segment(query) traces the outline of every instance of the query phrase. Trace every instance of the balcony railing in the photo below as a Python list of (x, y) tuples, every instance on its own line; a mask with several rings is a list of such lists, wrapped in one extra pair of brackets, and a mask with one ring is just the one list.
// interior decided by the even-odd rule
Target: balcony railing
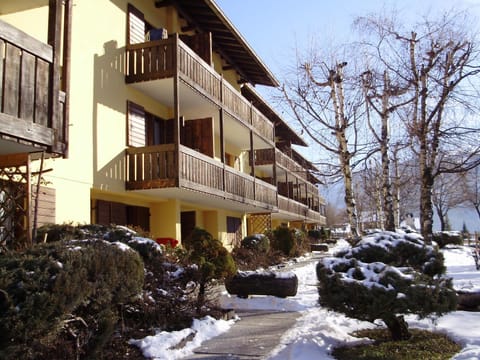
[(126, 150), (127, 175), (126, 190), (180, 187), (204, 192), (244, 203), (260, 206), (266, 209), (277, 208), (277, 196), (276, 187), (272, 185), (248, 175), (235, 170), (207, 156), (182, 145), (181, 144), (177, 153), (174, 144), (160, 145), (136, 148), (130, 148)]
[[(53, 94), (52, 85), (53, 72), (59, 72), (53, 65), (53, 50), (51, 46), (37, 40), (18, 29), (0, 20), (0, 55), (3, 60), (0, 64), (0, 132), (9, 136), (43, 146), (47, 146), (56, 151), (62, 152), (64, 148), (61, 144), (66, 142), (65, 114), (62, 110), (65, 99), (65, 93), (61, 92)], [(55, 118), (51, 116), (50, 101), (57, 101), (59, 110)]]
[(325, 223), (325, 217), (323, 216), (317, 211), (310, 209), (305, 205), (281, 195), (278, 195), (278, 210), (283, 211), (301, 216), (301, 219), (311, 222)]
[(184, 81), (186, 81), (213, 101), (219, 104), (240, 121), (251, 126), (262, 136), (270, 141), (274, 141), (274, 131), (273, 124), (262, 114), (229, 83), (189, 47), (176, 36), (172, 36), (167, 39), (154, 41), (131, 45), (127, 45), (126, 50), (127, 65), (126, 82), (132, 83), (172, 77), (178, 73)]

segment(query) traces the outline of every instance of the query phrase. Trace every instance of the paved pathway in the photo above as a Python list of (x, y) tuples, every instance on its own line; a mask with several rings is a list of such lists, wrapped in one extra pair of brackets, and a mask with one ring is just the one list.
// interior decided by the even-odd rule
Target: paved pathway
[[(205, 342), (198, 348), (194, 350), (194, 354), (183, 359), (206, 359), (216, 360), (227, 359), (231, 360), (242, 359), (266, 359), (268, 354), (279, 345), (282, 335), (292, 328), (301, 314), (298, 312), (283, 312), (268, 310), (236, 310), (236, 314), (240, 319), (227, 332), (220, 335)], [(285, 266), (280, 267), (278, 271), (289, 271), (296, 267), (305, 266), (308, 262), (317, 261), (325, 253), (313, 253), (312, 257), (296, 263), (290, 263)]]
[(263, 310), (258, 310), (254, 311), (241, 311), (236, 314), (242, 319), (238, 321), (226, 332), (203, 343), (202, 346), (194, 350), (194, 355), (184, 358), (187, 359), (263, 359), (279, 344), (280, 339), (284, 333), (293, 326), (300, 315), (300, 312), (282, 312)]

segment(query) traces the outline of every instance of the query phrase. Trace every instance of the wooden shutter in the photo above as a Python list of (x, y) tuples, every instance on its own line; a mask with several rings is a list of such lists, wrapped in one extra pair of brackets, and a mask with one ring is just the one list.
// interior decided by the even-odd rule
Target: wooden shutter
[(180, 39), (184, 42), (198, 55), (208, 64), (211, 65), (213, 64), (212, 55), (212, 36), (210, 32), (206, 33), (201, 33), (193, 35), (180, 35)]
[(144, 14), (132, 5), (128, 3), (128, 19), (127, 24), (128, 28), (127, 35), (127, 44), (136, 44), (145, 42), (145, 23)]
[(110, 224), (110, 203), (106, 201), (98, 200), (96, 202), (96, 217), (95, 221), (97, 224), (109, 226)]
[(127, 223), (127, 207), (126, 205), (121, 203), (111, 202), (110, 205), (110, 215), (111, 217), (110, 222), (111, 224), (120, 225), (130, 225), (128, 224)]
[(142, 229), (146, 231), (150, 231), (150, 213), (149, 208), (145, 207), (135, 206), (127, 206), (127, 223), (130, 225), (138, 226)]
[(211, 157), (213, 157), (213, 118), (205, 118), (203, 119), (189, 120), (185, 122), (185, 124), (181, 130), (181, 143), (193, 149)]
[(129, 101), (127, 104), (127, 145), (134, 147), (142, 147), (146, 145), (146, 136), (145, 113), (144, 108), (141, 106)]

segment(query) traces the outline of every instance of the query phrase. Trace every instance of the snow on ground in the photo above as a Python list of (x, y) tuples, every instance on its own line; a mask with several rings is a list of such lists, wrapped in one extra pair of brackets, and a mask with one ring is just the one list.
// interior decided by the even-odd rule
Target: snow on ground
[[(332, 348), (340, 344), (355, 344), (369, 340), (355, 338), (348, 334), (358, 329), (371, 328), (377, 325), (356, 320), (318, 306), (318, 294), (316, 284), (315, 262), (310, 262), (303, 266), (292, 268), (299, 281), (297, 296), (284, 299), (268, 296), (258, 296), (247, 299), (241, 299), (226, 293), (222, 295), (221, 303), (224, 308), (243, 309), (256, 309), (286, 311), (298, 311), (302, 313), (295, 326), (282, 336), (279, 346), (272, 351), (269, 360), (309, 360), (314, 358), (318, 360), (330, 360), (334, 358), (329, 355)], [(143, 339), (130, 341), (143, 349), (144, 356), (160, 360), (180, 359), (192, 353), (202, 342), (227, 331), (234, 324), (234, 320), (216, 320), (207, 318), (195, 321), (193, 329), (170, 333), (163, 332)], [(439, 318), (434, 322), (428, 319), (418, 320), (413, 314), (405, 317), (411, 327), (426, 329), (445, 333), (462, 345), (464, 349), (451, 360), (480, 360), (480, 312), (455, 311)], [(465, 247), (450, 247), (443, 251), (448, 275), (453, 278), (455, 288), (467, 290), (480, 290), (480, 271), (476, 270), (471, 251)], [(190, 334), (192, 339), (180, 349), (166, 350), (170, 346), (179, 342)], [(340, 240), (335, 248), (329, 252), (333, 253), (342, 247), (347, 247), (349, 243)]]

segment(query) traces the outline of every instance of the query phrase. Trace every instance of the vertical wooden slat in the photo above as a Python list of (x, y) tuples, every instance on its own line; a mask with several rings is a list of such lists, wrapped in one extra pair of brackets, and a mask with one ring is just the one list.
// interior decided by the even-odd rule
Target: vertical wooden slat
[(146, 153), (144, 156), (144, 179), (142, 180), (152, 180), (155, 178), (154, 175), (154, 166), (156, 155), (156, 153)]
[(143, 181), (144, 179), (143, 173), (144, 174), (143, 170), (144, 158), (144, 154), (140, 154), (142, 153), (138, 154), (137, 153), (136, 164), (136, 181)]
[(127, 156), (128, 166), (127, 181), (136, 181), (135, 174), (135, 154), (128, 154)]
[(136, 50), (135, 67), (135, 73), (142, 78), (143, 78), (144, 71), (143, 66), (143, 61), (144, 49), (138, 49)]
[(151, 66), (150, 68), (151, 62), (151, 47), (147, 47), (144, 49), (143, 56), (143, 74), (146, 76), (143, 78), (150, 80), (151, 78)]
[(135, 74), (135, 58), (136, 52), (133, 50), (129, 50), (128, 53), (128, 71), (127, 75), (133, 78), (134, 78)]
[(49, 73), (49, 64), (41, 59), (37, 59), (36, 79), (35, 94), (35, 114), (34, 116), (35, 122), (41, 125), (48, 126), (48, 95)]
[(5, 47), (5, 43), (4, 41), (0, 39), (0, 112), (3, 112), (3, 100), (4, 96), (3, 77), (4, 65)]
[(22, 56), (21, 65), (21, 85), (20, 108), (20, 118), (31, 121), (35, 120), (34, 119), (35, 88), (35, 57), (27, 52), (23, 52)]
[(150, 69), (152, 78), (156, 78), (160, 72), (160, 65), (161, 63), (159, 58), (161, 53), (160, 50), (160, 45), (159, 47), (158, 45), (151, 48), (151, 65), (150, 63), (151, 68)]
[(19, 101), (20, 68), (20, 58), (21, 50), (13, 45), (8, 43), (6, 45), (5, 72), (4, 97), (4, 113), (17, 117), (18, 117)]

